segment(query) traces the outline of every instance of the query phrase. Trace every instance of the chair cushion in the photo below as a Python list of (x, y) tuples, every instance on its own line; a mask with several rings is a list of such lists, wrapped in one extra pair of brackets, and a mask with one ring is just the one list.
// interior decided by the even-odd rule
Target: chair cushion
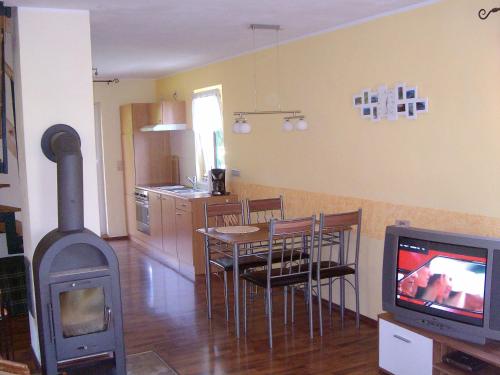
[[(263, 252), (258, 252), (251, 255), (244, 255), (240, 256), (239, 261), (239, 270), (245, 270), (251, 268), (266, 266), (268, 261), (267, 256), (267, 251)], [(233, 258), (228, 256), (214, 259), (211, 259), (211, 263), (212, 263), (228, 272), (232, 271), (233, 267)], [(277, 252), (273, 254), (273, 263), (281, 263), (281, 252)], [(291, 257), (290, 251), (285, 251), (283, 258), (285, 261), (289, 261)], [(300, 253), (294, 252), (291, 260), (296, 260), (300, 259)], [(302, 253), (302, 259), (308, 258), (308, 253)]]
[[(279, 276), (280, 272), (280, 269), (272, 269), (271, 274), (273, 276), (278, 276), (280, 277), (271, 278), (271, 288), (280, 287), (304, 283), (308, 281), (308, 277), (307, 273), (302, 273), (298, 274), (296, 273), (289, 275), (287, 274), (290, 270), (287, 268), (282, 269), (282, 276)], [(267, 285), (267, 270), (258, 271), (248, 272), (241, 275), (241, 278), (257, 285), (265, 289)], [(297, 272), (297, 266), (292, 267), (292, 272)], [(303, 265), (304, 271), (307, 271), (307, 266)]]
[[(239, 262), (238, 264), (240, 271), (245, 270), (249, 268), (261, 267), (267, 265), (267, 258), (263, 257), (255, 256), (243, 256), (239, 258)], [(229, 272), (233, 270), (233, 257), (221, 257), (216, 259), (211, 259), (211, 263), (212, 263), (219, 267), (224, 269), (224, 271)]]
[[(354, 268), (347, 266), (343, 266), (337, 265), (339, 264), (335, 262), (321, 261), (320, 264), (320, 279), (330, 278), (344, 276), (355, 273)], [(315, 280), (317, 279), (317, 273), (318, 261), (313, 264), (312, 278)]]

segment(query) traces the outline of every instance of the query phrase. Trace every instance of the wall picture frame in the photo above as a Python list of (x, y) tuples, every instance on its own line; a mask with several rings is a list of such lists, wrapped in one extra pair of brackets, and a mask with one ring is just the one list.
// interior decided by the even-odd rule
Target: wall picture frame
[(418, 97), (418, 90), (417, 86), (408, 86), (405, 82), (400, 82), (391, 87), (384, 84), (379, 85), (377, 89), (364, 89), (352, 96), (353, 103), (353, 107), (359, 110), (361, 117), (375, 122), (383, 120), (394, 121), (404, 118), (415, 120), (420, 115), (429, 111), (428, 98), (422, 98)]
[(418, 96), (418, 92), (417, 87), (407, 87), (405, 93), (405, 100), (410, 101), (416, 100)]
[(416, 103), (416, 111), (419, 113), (427, 113), (428, 111), (428, 99), (426, 98), (424, 99), (417, 99), (415, 103)]
[(406, 98), (405, 99), (406, 93), (406, 84), (404, 83), (400, 83), (396, 85), (396, 89), (397, 101), (400, 102), (404, 101)]
[(413, 101), (406, 103), (406, 117), (413, 120), (417, 118), (416, 103)]

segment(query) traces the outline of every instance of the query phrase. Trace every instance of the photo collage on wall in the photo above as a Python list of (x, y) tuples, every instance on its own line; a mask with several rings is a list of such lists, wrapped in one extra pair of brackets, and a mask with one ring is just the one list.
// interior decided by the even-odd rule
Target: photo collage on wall
[(384, 85), (379, 86), (378, 90), (365, 89), (359, 94), (354, 95), (353, 100), (353, 106), (359, 109), (362, 117), (376, 122), (382, 119), (386, 119), (394, 121), (401, 117), (405, 117), (409, 119), (417, 119), (417, 114), (428, 112), (428, 98), (419, 98), (416, 85), (407, 87), (405, 83), (397, 84), (394, 88), (388, 88)]

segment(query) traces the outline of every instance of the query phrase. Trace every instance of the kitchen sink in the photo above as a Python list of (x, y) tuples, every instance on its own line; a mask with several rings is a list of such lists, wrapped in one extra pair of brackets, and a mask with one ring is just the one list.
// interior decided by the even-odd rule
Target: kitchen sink
[(156, 188), (160, 190), (161, 190), (179, 194), (189, 194), (198, 192), (202, 192), (202, 190), (198, 189), (196, 189), (180, 185), (175, 185), (173, 186), (163, 186)]

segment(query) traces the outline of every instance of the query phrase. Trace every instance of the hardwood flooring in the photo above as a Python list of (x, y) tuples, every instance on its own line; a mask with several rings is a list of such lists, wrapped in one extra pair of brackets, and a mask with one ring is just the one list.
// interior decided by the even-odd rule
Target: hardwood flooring
[[(356, 330), (354, 319), (347, 317), (344, 329), (340, 328), (339, 314), (334, 314), (334, 319), (330, 322), (327, 309), (324, 310), (324, 336), (320, 337), (316, 326), (314, 339), (309, 339), (307, 317), (303, 298), (298, 295), (296, 299), (296, 315), (295, 324), (283, 325), (283, 294), (277, 292), (273, 299), (273, 313), (274, 347), (272, 351), (268, 348), (266, 319), (261, 291), (248, 308), (248, 333), (238, 340), (235, 336), (233, 319), (226, 323), (225, 318), (222, 281), (215, 276), (213, 284), (213, 319), (207, 320), (204, 277), (199, 278), (193, 283), (167, 267), (141, 253), (138, 245), (130, 241), (114, 241), (110, 243), (117, 252), (120, 262), (126, 345), (127, 354), (150, 350), (154, 350), (181, 374), (340, 374), (378, 374), (378, 333), (376, 327), (362, 322), (360, 330)], [(317, 313), (317, 304), (313, 309)]]
[(319, 336), (317, 324), (317, 304), (314, 305), (315, 339), (309, 339), (307, 317), (303, 297), (297, 293), (295, 324), (283, 325), (283, 294), (277, 292), (273, 299), (273, 310), (274, 349), (268, 349), (266, 317), (264, 313), (263, 293), (259, 292), (254, 301), (248, 304), (248, 333), (238, 340), (235, 336), (233, 316), (227, 324), (225, 319), (222, 281), (215, 276), (213, 283), (213, 319), (207, 320), (204, 277), (197, 279), (194, 283), (140, 251), (140, 246), (130, 240), (109, 242), (117, 254), (120, 263), (126, 352), (130, 354), (153, 350), (181, 374), (274, 374), (278, 375), (295, 374), (378, 374), (378, 331), (372, 324), (362, 322), (359, 331), (355, 327), (354, 319), (348, 315), (343, 330), (336, 312), (332, 321), (328, 317), (328, 311), (324, 306), (324, 336)]

